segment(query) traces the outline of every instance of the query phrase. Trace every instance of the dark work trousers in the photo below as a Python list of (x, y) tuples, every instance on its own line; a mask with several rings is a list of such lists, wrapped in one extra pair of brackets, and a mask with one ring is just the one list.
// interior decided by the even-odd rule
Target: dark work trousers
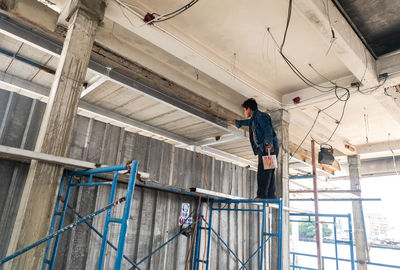
[(264, 170), (262, 158), (262, 155), (258, 154), (258, 160), (257, 181), (258, 186), (257, 193), (257, 197), (259, 197), (265, 199), (274, 199), (276, 198), (275, 193), (275, 169)]

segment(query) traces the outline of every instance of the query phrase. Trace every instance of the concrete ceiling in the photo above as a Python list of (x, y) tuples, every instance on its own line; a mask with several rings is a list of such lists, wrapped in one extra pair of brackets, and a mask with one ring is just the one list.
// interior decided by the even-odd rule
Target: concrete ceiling
[[(288, 1), (258, 0), (250, 2), (243, 0), (233, 2), (226, 0), (220, 1), (202, 0), (186, 12), (166, 22), (157, 24), (157, 26), (167, 31), (189, 46), (197, 47), (214, 62), (218, 63), (236, 76), (248, 78), (250, 83), (254, 82), (254, 86), (260, 86), (257, 90), (275, 97), (299, 89), (304, 88), (304, 84), (294, 75), (278, 53), (277, 48), (267, 31), (268, 26), (280, 45), (285, 28), (288, 5)], [(304, 73), (317, 82), (321, 82), (323, 78), (319, 77), (307, 64), (312, 63), (321, 73), (328, 74), (332, 79), (351, 74), (333, 53), (326, 55), (329, 45), (320, 39), (317, 32), (312, 30), (309, 22), (294, 8), (292, 16), (292, 21), (284, 51)], [(124, 0), (125, 3), (135, 6), (145, 11), (163, 14), (178, 8), (186, 3), (186, 1), (170, 1), (156, 0), (146, 1)], [(258, 97), (263, 97), (259, 93)]]

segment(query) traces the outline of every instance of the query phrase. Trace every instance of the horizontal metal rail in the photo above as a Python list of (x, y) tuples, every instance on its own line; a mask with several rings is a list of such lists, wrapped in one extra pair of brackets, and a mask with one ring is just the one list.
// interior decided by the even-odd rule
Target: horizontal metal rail
[[(369, 265), (384, 267), (396, 269), (400, 269), (400, 266), (392, 265), (387, 264), (370, 262), (366, 262), (368, 266)], [(295, 252), (290, 252), (291, 255), (302, 256), (317, 258), (317, 255), (312, 254), (308, 254)], [(334, 257), (326, 256), (322, 256), (323, 259), (332, 260), (336, 260), (336, 258)], [(351, 261), (350, 259), (338, 258), (337, 258), (338, 261), (348, 262), (352, 262)], [(299, 266), (291, 265), (290, 267), (295, 268), (306, 269), (310, 269), (308, 268)], [(366, 263), (357, 260), (356, 263)], [(311, 269), (313, 269), (314, 268), (309, 268)]]
[[(323, 190), (318, 190), (318, 193), (361, 193), (361, 190), (343, 190), (325, 189), (321, 189)], [(314, 193), (314, 190), (291, 190), (288, 192), (293, 193)]]
[[(381, 201), (381, 198), (327, 198), (325, 199), (318, 199), (318, 201)], [(292, 201), (314, 201), (314, 199), (312, 198), (293, 198), (289, 200)]]

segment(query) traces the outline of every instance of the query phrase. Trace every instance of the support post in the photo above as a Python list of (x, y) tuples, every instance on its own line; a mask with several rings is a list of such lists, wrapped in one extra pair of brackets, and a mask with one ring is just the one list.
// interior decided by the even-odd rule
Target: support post
[[(83, 0), (73, 2), (69, 28), (65, 40), (57, 69), (36, 144), (35, 151), (53, 155), (65, 157), (69, 147), (72, 129), (85, 76), (98, 23), (103, 19), (105, 4), (103, 0)], [(39, 161), (32, 161), (27, 178), (8, 249), (8, 255), (33, 243), (39, 239), (47, 235), (51, 222), (51, 217), (57, 197), (57, 191), (63, 170), (63, 166)], [(45, 251), (45, 244), (30, 251), (7, 264), (5, 269), (41, 269)]]
[[(352, 201), (352, 208), (354, 233), (356, 252), (356, 260), (360, 262), (356, 264), (358, 270), (363, 270), (367, 269), (368, 251), (368, 247), (365, 229), (364, 219), (363, 214), (362, 201), (361, 200), (357, 201)], [(361, 166), (360, 159), (359, 155), (348, 156), (349, 173), (351, 190), (356, 188), (361, 190), (360, 179), (361, 181), (361, 172), (360, 170)]]
[[(289, 120), (290, 122), (288, 111), (281, 109), (271, 113), (271, 116), (275, 131), (278, 137), (279, 143), (278, 167), (275, 171), (276, 179), (276, 197), (281, 198), (283, 207), (289, 207)], [(271, 237), (270, 260), (270, 269), (289, 269), (290, 265), (289, 230), (289, 211), (283, 211), (282, 218), (282, 259), (279, 258), (279, 240), (275, 237)], [(272, 209), (272, 232), (278, 233), (279, 227), (279, 209)], [(277, 265), (281, 262), (281, 268)]]
[(312, 161), (313, 181), (314, 197), (314, 201), (315, 219), (316, 239), (317, 251), (318, 269), (321, 270), (323, 269), (322, 262), (322, 254), (321, 250), (322, 244), (321, 229), (321, 225), (319, 221), (319, 216), (318, 195), (317, 174), (317, 162), (316, 158), (315, 141), (313, 140), (311, 141)]

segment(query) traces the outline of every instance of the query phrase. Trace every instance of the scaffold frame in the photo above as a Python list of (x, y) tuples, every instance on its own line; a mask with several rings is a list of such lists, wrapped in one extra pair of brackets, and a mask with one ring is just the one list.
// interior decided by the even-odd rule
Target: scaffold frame
[[(207, 223), (200, 212), (198, 219), (199, 221), (197, 229), (196, 242), (193, 265), (193, 270), (198, 270), (200, 263), (206, 265), (206, 270), (210, 269), (211, 234), (213, 233), (222, 243), (241, 265), (239, 269), (248, 269), (246, 266), (254, 256), (260, 253), (261, 257), (259, 269), (262, 270), (264, 263), (265, 249), (264, 247), (271, 237), (277, 237), (278, 241), (278, 266), (277, 270), (282, 270), (282, 228), (283, 206), (282, 199), (264, 199), (260, 200), (244, 199), (235, 199), (231, 200), (219, 199), (209, 201), (209, 212), (209, 220)], [(212, 227), (213, 215), (215, 211), (253, 212), (262, 213), (261, 229), (260, 242), (258, 247), (250, 256), (246, 261), (242, 261), (238, 256)], [(267, 209), (270, 204), (277, 206), (279, 215), (278, 218), (278, 231), (274, 233), (265, 231), (266, 227)], [(201, 231), (206, 231), (208, 232), (206, 244), (207, 247), (206, 256), (206, 260), (200, 260), (200, 253)], [(214, 204), (222, 203), (238, 205), (241, 204), (261, 206), (256, 209), (246, 208), (215, 208)], [(202, 205), (207, 204), (203, 200)], [(203, 226), (203, 221), (205, 226)]]

